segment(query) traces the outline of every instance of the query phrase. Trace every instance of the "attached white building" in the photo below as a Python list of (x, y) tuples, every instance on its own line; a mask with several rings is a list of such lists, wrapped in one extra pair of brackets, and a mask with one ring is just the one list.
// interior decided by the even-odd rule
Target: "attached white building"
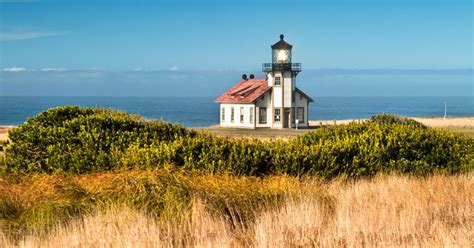
[(264, 63), (262, 69), (266, 75), (266, 79), (257, 79), (251, 74), (249, 78), (244, 74), (241, 81), (235, 85), (229, 90), (216, 99), (215, 102), (220, 103), (220, 127), (254, 128), (265, 127), (280, 129), (285, 128), (295, 128), (298, 121), (298, 127), (304, 127), (308, 126), (308, 109), (309, 103), (314, 101), (307, 95), (296, 87), (296, 76), (301, 70), (301, 63), (291, 63), (292, 46), (284, 41), (284, 36), (280, 34), (280, 41), (271, 46), (272, 50), (272, 63)]

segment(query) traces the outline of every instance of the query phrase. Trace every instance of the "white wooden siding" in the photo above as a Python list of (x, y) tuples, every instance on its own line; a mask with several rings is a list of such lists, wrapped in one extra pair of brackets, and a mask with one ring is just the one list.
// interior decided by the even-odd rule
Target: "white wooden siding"
[[(222, 115), (222, 108), (225, 108), (225, 119), (223, 123), (222, 118), (220, 124), (223, 127), (234, 127), (251, 128), (255, 128), (255, 113), (254, 114), (254, 122), (250, 124), (250, 113), (251, 107), (253, 107), (255, 112), (255, 109), (255, 104), (251, 103), (232, 103), (234, 104), (226, 103), (221, 103), (220, 106), (220, 115)], [(244, 109), (244, 121), (242, 124), (240, 121), (240, 108), (243, 107)], [(231, 122), (231, 114), (232, 114), (231, 110), (232, 106), (234, 109), (234, 122)]]

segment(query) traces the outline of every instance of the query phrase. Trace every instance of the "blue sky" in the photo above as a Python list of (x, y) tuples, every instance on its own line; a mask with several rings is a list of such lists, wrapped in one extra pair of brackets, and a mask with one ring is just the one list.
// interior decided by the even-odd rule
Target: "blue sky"
[[(187, 78), (190, 83), (208, 76), (214, 71), (223, 72), (259, 71), (262, 62), (270, 61), (270, 45), (277, 41), (280, 33), (285, 34), (286, 40), (294, 45), (293, 60), (303, 63), (303, 74), (305, 70), (338, 69), (362, 70), (369, 69), (388, 69), (416, 71), (420, 69), (443, 70), (473, 69), (473, 24), (472, 1), (451, 0), (441, 1), (389, 0), (367, 1), (281, 1), (277, 0), (269, 1), (101, 1), (0, 1), (0, 69), (0, 95), (9, 95), (13, 92), (26, 92), (30, 84), (49, 82), (52, 74), (58, 73), (62, 81), (77, 84), (86, 81), (81, 73), (91, 75), (100, 71), (102, 76), (93, 84), (113, 80), (111, 73), (126, 71), (143, 72), (135, 80), (153, 80), (147, 71), (189, 71), (205, 71), (203, 75)], [(455, 91), (472, 93), (472, 74), (462, 71), (463, 80)], [(210, 78), (216, 81), (208, 96), (235, 83), (226, 77)], [(73, 89), (59, 84), (57, 90), (64, 94)], [(434, 94), (442, 94), (450, 79), (446, 80)], [(51, 91), (39, 92), (45, 95), (56, 93)], [(322, 89), (314, 88), (315, 94), (320, 94)], [(383, 81), (387, 85), (394, 82)]]
[(294, 53), (295, 59), (304, 63), (305, 68), (425, 68), (436, 69), (459, 68), (472, 68), (472, 1), (447, 0), (443, 1), (386, 0), (372, 1), (170, 1), (39, 1), (29, 2), (14, 1), (1, 3), (2, 66), (7, 67), (17, 66), (31, 68), (59, 67), (73, 69), (126, 69), (141, 68), (155, 70), (177, 67), (181, 69), (225, 69), (251, 69), (270, 59), (270, 45), (277, 41), (279, 33), (284, 33), (289, 41), (295, 46)]

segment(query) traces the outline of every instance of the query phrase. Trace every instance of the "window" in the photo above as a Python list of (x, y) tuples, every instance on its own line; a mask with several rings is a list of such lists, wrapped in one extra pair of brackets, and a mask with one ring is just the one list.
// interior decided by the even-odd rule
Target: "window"
[(231, 107), (231, 123), (234, 123), (234, 107)]
[(244, 107), (240, 107), (240, 123), (244, 123)]
[(304, 107), (297, 107), (297, 118), (299, 122), (299, 123), (303, 123), (305, 122), (304, 117)]
[(222, 107), (221, 112), (221, 122), (225, 122), (225, 107)]
[(281, 77), (277, 76), (276, 78), (275, 76), (275, 85), (277, 86), (281, 85)]
[(280, 122), (281, 120), (281, 109), (274, 109), (274, 121), (276, 122)]
[(266, 124), (267, 122), (267, 112), (265, 107), (260, 107), (259, 110), (259, 124)]
[(250, 116), (249, 121), (252, 125), (253, 124), (254, 114), (254, 108), (252, 107), (250, 107), (250, 114), (249, 118)]

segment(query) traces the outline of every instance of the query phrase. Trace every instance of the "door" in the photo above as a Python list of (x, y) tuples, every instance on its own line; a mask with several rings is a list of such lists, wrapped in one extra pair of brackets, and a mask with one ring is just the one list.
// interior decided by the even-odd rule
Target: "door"
[(283, 118), (282, 122), (283, 120), (283, 128), (287, 128), (291, 126), (291, 122), (290, 124), (291, 118), (291, 108), (285, 108), (284, 111)]

